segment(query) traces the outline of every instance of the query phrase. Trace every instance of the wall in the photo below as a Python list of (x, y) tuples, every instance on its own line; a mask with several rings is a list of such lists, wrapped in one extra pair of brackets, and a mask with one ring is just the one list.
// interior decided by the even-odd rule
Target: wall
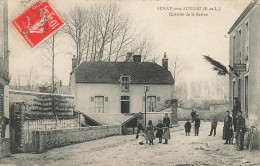
[(33, 134), (34, 152), (39, 153), (45, 152), (49, 149), (57, 147), (60, 147), (68, 145), (75, 143), (83, 142), (102, 138), (115, 135), (121, 135), (121, 126), (90, 126), (92, 127), (79, 128), (69, 129), (57, 130), (37, 131), (33, 131), (32, 136)]
[[(76, 109), (77, 110), (84, 113), (91, 113), (95, 112), (95, 102), (91, 102), (91, 97), (100, 96), (108, 97), (108, 102), (104, 102), (105, 113), (121, 113), (121, 96), (130, 96), (130, 113), (144, 112), (144, 85), (140, 84), (130, 84), (129, 92), (121, 92), (121, 84), (91, 84), (77, 83), (75, 95)], [(157, 101), (156, 111), (161, 110), (165, 104), (165, 100), (169, 100), (171, 97), (171, 85), (155, 85), (151, 84), (149, 93), (148, 91), (146, 96), (155, 96), (160, 97), (160, 101)]]
[[(37, 106), (34, 105), (38, 103), (34, 100), (37, 99), (38, 94), (39, 95), (52, 95), (49, 93), (42, 93), (25, 91), (11, 90), (9, 90), (9, 97), (10, 103), (20, 102), (24, 102), (26, 104), (26, 108), (25, 113), (31, 114), (40, 113), (32, 110), (37, 109)], [(72, 95), (68, 95), (56, 94), (54, 95), (61, 96), (65, 99), (66, 103), (67, 102), (66, 106), (71, 107), (75, 106), (74, 105), (74, 98)], [(64, 114), (68, 115), (72, 115), (73, 113), (73, 109), (70, 109), (70, 112), (57, 112), (57, 113), (62, 115)], [(52, 114), (52, 112), (42, 112), (45, 114)]]
[[(218, 121), (223, 121), (223, 120), (225, 116), (225, 112), (229, 110), (229, 106), (228, 103), (224, 105), (211, 105), (209, 110), (205, 109), (196, 109), (196, 113), (198, 114), (200, 119), (207, 120), (212, 120), (212, 117), (215, 116)], [(191, 109), (188, 109), (178, 108), (178, 120), (184, 120), (188, 119), (191, 120)]]
[[(146, 115), (146, 120), (147, 118), (146, 122), (148, 125), (148, 121), (151, 120), (152, 120), (154, 126), (155, 124), (155, 127), (158, 123), (158, 120), (161, 120), (163, 123), (163, 118), (165, 117), (165, 113), (168, 113), (168, 117), (170, 118), (171, 122), (170, 126), (174, 125), (172, 124), (173, 119), (172, 121), (172, 118), (171, 114), (173, 113), (170, 112), (148, 112)], [(145, 116), (145, 115), (146, 114), (142, 113), (143, 121), (144, 124), (145, 122), (144, 123)], [(173, 124), (175, 125), (177, 125), (177, 124)]]

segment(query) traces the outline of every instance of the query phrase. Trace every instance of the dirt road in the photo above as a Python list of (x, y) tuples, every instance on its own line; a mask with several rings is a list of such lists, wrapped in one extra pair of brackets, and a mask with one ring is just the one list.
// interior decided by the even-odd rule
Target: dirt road
[(11, 164), (28, 166), (31, 165), (76, 165), (101, 166), (120, 165), (122, 166), (127, 165), (131, 166), (144, 165), (187, 165), (185, 166), (194, 165), (255, 165), (260, 165), (260, 152), (258, 151), (249, 152), (248, 150), (240, 151), (234, 150), (234, 145), (223, 145), (224, 141), (221, 139), (222, 133), (223, 123), (219, 123), (217, 130), (217, 136), (208, 136), (210, 128), (210, 122), (202, 122), (199, 136), (194, 136), (193, 127), (192, 129), (191, 136), (185, 136), (184, 130), (183, 128), (184, 122), (179, 122), (180, 126), (171, 129), (171, 139), (168, 145), (162, 144), (158, 144), (158, 140), (155, 141), (155, 145), (138, 145), (134, 135), (123, 136), (116, 136), (87, 142), (50, 150), (48, 152), (41, 154), (15, 154), (10, 157), (6, 158), (0, 160), (0, 165)]

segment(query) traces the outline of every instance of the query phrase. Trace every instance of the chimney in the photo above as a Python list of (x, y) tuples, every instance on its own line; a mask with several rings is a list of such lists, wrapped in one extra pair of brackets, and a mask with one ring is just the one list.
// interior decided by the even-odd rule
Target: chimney
[(72, 62), (72, 70), (74, 70), (77, 66), (77, 58), (74, 56), (73, 55)]
[(127, 52), (126, 60), (129, 60), (132, 56), (132, 52)]
[(133, 58), (133, 62), (141, 62), (141, 55), (134, 55)]
[(167, 52), (164, 52), (164, 56), (162, 60), (162, 67), (166, 69), (167, 71), (168, 69), (168, 59), (166, 53)]

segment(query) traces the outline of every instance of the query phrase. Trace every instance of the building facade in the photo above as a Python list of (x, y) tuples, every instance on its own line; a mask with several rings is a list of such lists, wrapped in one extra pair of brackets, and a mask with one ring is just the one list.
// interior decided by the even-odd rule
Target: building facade
[(8, 9), (7, 0), (0, 0), (0, 158), (4, 156), (9, 155), (10, 139), (9, 132), (9, 125), (6, 123), (9, 122), (5, 119), (9, 117), (9, 84), (10, 80), (9, 75), (9, 60), (8, 39)]
[(168, 60), (165, 53), (165, 56), (163, 60), (163, 67), (155, 63), (147, 62), (141, 62), (141, 55), (133, 55), (133, 62), (83, 62), (77, 67), (73, 64), (75, 68), (71, 73), (70, 82), (71, 91), (75, 98), (75, 106), (76, 110), (85, 113), (137, 113), (145, 111), (145, 100), (144, 85), (149, 85), (149, 91), (147, 91), (146, 104), (147, 112), (157, 112), (166, 107), (172, 96), (172, 89), (174, 82), (173, 78), (168, 68)]
[[(230, 76), (229, 83), (229, 91), (230, 101), (232, 101), (234, 97), (238, 97), (241, 103), (241, 109), (244, 115), (247, 119), (247, 126), (258, 126), (260, 123), (260, 65), (260, 20), (260, 5), (258, 0), (255, 0), (250, 3), (238, 18), (230, 29), (228, 33), (230, 36), (230, 46), (229, 61), (229, 65), (235, 69), (237, 76), (234, 75)], [(234, 103), (230, 102), (230, 109), (232, 110)]]

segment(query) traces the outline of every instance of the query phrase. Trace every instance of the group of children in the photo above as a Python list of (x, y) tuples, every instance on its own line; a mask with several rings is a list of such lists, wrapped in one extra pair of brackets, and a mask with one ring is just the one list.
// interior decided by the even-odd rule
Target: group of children
[(161, 120), (158, 120), (158, 124), (155, 126), (153, 125), (151, 120), (148, 121), (148, 126), (144, 129), (146, 130), (140, 130), (140, 132), (138, 134), (138, 143), (141, 145), (143, 145), (145, 141), (149, 141), (149, 145), (154, 145), (153, 139), (154, 141), (155, 137), (159, 139), (159, 143), (162, 143), (162, 139), (165, 139), (165, 142), (162, 144), (166, 144), (168, 143), (168, 139), (170, 139), (170, 135), (169, 126), (167, 124), (163, 124)]
[[(199, 117), (199, 115), (196, 115), (194, 121), (195, 136), (198, 136), (199, 132), (200, 124), (201, 123)], [(217, 123), (216, 117), (213, 117), (212, 121), (211, 122), (211, 128), (209, 136), (211, 136), (214, 130), (214, 136), (216, 135), (216, 131)], [(190, 136), (191, 126), (191, 121), (190, 123), (189, 119), (187, 119), (185, 125), (184, 125), (186, 136)]]

